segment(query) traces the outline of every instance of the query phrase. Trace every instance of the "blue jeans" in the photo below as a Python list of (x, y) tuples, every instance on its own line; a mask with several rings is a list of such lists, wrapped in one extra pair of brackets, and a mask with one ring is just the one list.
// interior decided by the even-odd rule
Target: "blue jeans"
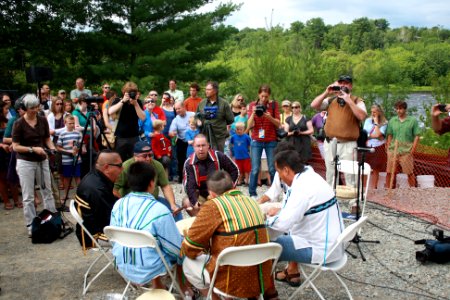
[[(155, 199), (164, 205), (170, 210), (168, 211), (172, 211), (171, 208), (170, 204), (167, 199), (166, 199), (162, 197), (157, 197), (159, 198)], [(182, 212), (181, 212), (174, 216), (174, 218), (175, 222), (179, 221), (183, 219)]]
[(264, 148), (265, 149), (269, 171), (271, 178), (272, 182), (275, 174), (275, 169), (273, 157), (273, 151), (277, 145), (277, 141), (267, 142), (259, 142), (252, 140), (251, 145), (251, 170), (249, 186), (249, 192), (250, 196), (257, 196), (256, 190), (257, 184), (257, 180), (260, 169), (261, 161), (261, 156)]
[(297, 249), (295, 249), (293, 242), (292, 237), (288, 235), (281, 235), (273, 242), (280, 244), (283, 248), (282, 252), (280, 256), (279, 261), (293, 261), (303, 263), (311, 263), (312, 257), (312, 247)]

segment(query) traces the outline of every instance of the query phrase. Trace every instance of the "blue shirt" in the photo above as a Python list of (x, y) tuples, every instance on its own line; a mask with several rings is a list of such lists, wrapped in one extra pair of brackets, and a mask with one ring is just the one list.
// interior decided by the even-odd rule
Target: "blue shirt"
[(168, 135), (170, 126), (172, 122), (176, 116), (176, 114), (174, 110), (172, 111), (165, 110), (163, 107), (162, 109), (166, 117), (166, 123), (164, 128), (162, 132), (163, 134), (167, 136)]
[[(363, 129), (367, 132), (368, 136), (374, 132), (375, 128), (375, 126), (372, 118), (367, 118), (364, 124)], [(368, 137), (367, 143), (367, 147), (377, 147), (384, 144), (386, 139), (380, 140), (376, 138), (372, 138)], [(379, 127), (380, 132), (385, 136), (386, 136), (387, 124), (387, 122)]]
[(195, 113), (193, 112), (186, 111), (186, 113), (183, 117), (179, 115), (176, 116), (172, 122), (170, 126), (169, 132), (173, 132), (175, 131), (178, 138), (186, 142), (186, 140), (185, 136), (186, 132), (189, 127), (189, 119), (190, 117), (195, 115)]
[[(159, 202), (149, 193), (143, 193), (131, 192), (116, 202), (112, 211), (110, 225), (140, 230), (144, 230), (150, 232), (156, 239), (163, 255), (169, 265), (176, 261), (181, 262), (179, 255), (182, 241), (182, 237), (177, 228), (171, 213), (164, 205)], [(112, 252), (115, 258), (115, 262), (118, 268), (132, 283), (143, 284), (150, 282), (154, 278), (159, 275), (166, 272), (165, 267), (156, 250), (152, 248), (135, 249), (124, 247), (114, 242)]]
[(233, 145), (232, 150), (233, 155), (235, 159), (241, 160), (250, 158), (249, 151), (249, 147), (251, 144), (251, 138), (246, 134), (241, 135), (233, 134), (230, 140), (230, 144)]
[(146, 119), (143, 121), (139, 119), (138, 124), (139, 122), (139, 127), (140, 131), (142, 130), (149, 143), (151, 143), (151, 139), (149, 136), (149, 134), (153, 132), (153, 126), (152, 117), (155, 119), (159, 119), (159, 115), (153, 112), (152, 111), (152, 116), (150, 116), (150, 112), (147, 110), (143, 111), (145, 112)]
[[(200, 134), (199, 129), (192, 130), (191, 128), (190, 128), (186, 130), (185, 138), (186, 136), (186, 142), (193, 141), (196, 135)], [(189, 143), (187, 150), (187, 157), (194, 152), (194, 149), (192, 145), (190, 144)]]

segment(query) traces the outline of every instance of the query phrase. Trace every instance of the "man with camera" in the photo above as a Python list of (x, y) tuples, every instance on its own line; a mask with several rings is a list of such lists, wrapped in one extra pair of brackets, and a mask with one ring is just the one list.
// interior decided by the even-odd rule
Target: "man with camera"
[[(311, 103), (311, 107), (317, 110), (327, 110), (327, 118), (324, 127), (326, 137), (324, 142), (324, 146), (326, 170), (326, 180), (331, 186), (333, 183), (334, 167), (333, 163), (334, 155), (339, 156), (339, 159), (349, 160), (353, 160), (353, 152), (357, 145), (360, 129), (360, 124), (367, 116), (366, 106), (361, 98), (352, 94), (352, 77), (348, 75), (341, 75), (337, 81), (329, 85), (324, 92), (316, 97)], [(354, 176), (346, 176), (346, 185), (355, 185), (355, 180)], [(336, 146), (329, 143), (336, 137)]]
[(139, 119), (143, 121), (147, 118), (143, 110), (143, 105), (139, 98), (139, 93), (137, 85), (133, 82), (128, 82), (122, 87), (123, 99), (116, 98), (108, 110), (109, 115), (116, 113), (118, 116), (118, 123), (115, 132), (116, 140), (115, 149), (120, 155), (123, 161), (125, 161), (133, 156), (133, 150), (134, 144), (138, 141), (139, 131), (139, 126), (138, 121)]
[(219, 87), (217, 82), (209, 81), (206, 85), (205, 91), (206, 97), (198, 104), (197, 111), (197, 117), (202, 123), (202, 132), (207, 138), (212, 148), (219, 151), (224, 152), (225, 140), (230, 135), (226, 127), (234, 122), (234, 116), (229, 105), (224, 98), (219, 97)]

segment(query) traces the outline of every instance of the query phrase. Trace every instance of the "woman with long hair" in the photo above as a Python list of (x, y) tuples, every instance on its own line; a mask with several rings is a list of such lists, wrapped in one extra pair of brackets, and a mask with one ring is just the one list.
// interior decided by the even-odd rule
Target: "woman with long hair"
[(372, 179), (371, 188), (376, 188), (378, 183), (379, 175), (379, 171), (385, 171), (386, 167), (387, 159), (385, 148), (385, 136), (388, 122), (384, 114), (384, 112), (381, 106), (377, 104), (373, 104), (371, 107), (371, 113), (370, 117), (365, 120), (363, 128), (366, 132), (368, 136), (366, 146), (375, 148), (375, 153), (366, 153), (366, 162), (371, 166), (372, 170)]
[(236, 94), (231, 103), (230, 104), (231, 109), (235, 118), (237, 116), (241, 113), (241, 105), (246, 103), (245, 102), (244, 97), (240, 94)]
[(300, 102), (294, 101), (292, 104), (292, 109), (293, 111), (291, 116), (287, 117), (283, 127), (288, 134), (286, 139), (294, 145), (302, 160), (305, 164), (312, 156), (311, 141), (311, 135), (314, 132), (311, 120), (302, 114), (302, 108)]
[(50, 134), (53, 138), (52, 140), (54, 144), (55, 143), (57, 142), (58, 135), (65, 129), (64, 122), (64, 116), (65, 114), (63, 106), (64, 104), (62, 99), (58, 97), (55, 97), (52, 102), (50, 109), (50, 112), (47, 117), (47, 120), (49, 124)]
[(26, 113), (14, 123), (13, 132), (13, 148), (17, 155), (17, 171), (19, 176), (22, 192), (24, 216), (25, 216), (25, 223), (28, 229), (28, 233), (31, 237), (31, 224), (36, 214), (34, 199), (35, 182), (36, 178), (40, 186), (40, 192), (43, 199), (44, 208), (52, 212), (56, 212), (55, 202), (52, 194), (50, 173), (48, 157), (46, 149), (50, 149), (51, 151), (55, 151), (55, 147), (51, 139), (48, 123), (45, 117), (38, 116), (39, 108), (39, 100), (34, 94), (26, 94), (23, 99)]

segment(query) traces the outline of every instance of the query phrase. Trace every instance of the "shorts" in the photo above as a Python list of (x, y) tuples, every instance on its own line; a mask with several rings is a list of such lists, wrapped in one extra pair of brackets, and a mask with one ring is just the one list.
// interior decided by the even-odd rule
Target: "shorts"
[(401, 167), (402, 173), (407, 174), (412, 174), (413, 172), (414, 166), (414, 162), (413, 157), (410, 153), (400, 154), (397, 155), (395, 165), (394, 164), (394, 153), (391, 151), (388, 152), (387, 161), (387, 167), (386, 172), (389, 173), (396, 173), (397, 165), (397, 163), (399, 163)]
[(235, 159), (235, 162), (241, 174), (250, 173), (251, 171), (251, 159), (249, 158), (245, 159)]
[(74, 178), (82, 176), (81, 175), (81, 165), (79, 162), (74, 168), (73, 165), (63, 165), (63, 176), (67, 178), (74, 177)]
[(186, 257), (183, 262), (183, 272), (189, 282), (195, 287), (199, 289), (205, 289), (209, 288), (210, 281), (210, 277), (209, 273), (206, 269), (205, 266), (209, 260), (209, 255), (202, 254), (193, 259)]
[(265, 172), (269, 171), (268, 166), (267, 159), (261, 159), (261, 172)]
[(376, 171), (383, 172), (386, 170), (387, 156), (385, 148), (384, 144), (374, 148), (376, 152), (372, 153), (366, 153), (366, 161), (371, 167), (371, 169)]

